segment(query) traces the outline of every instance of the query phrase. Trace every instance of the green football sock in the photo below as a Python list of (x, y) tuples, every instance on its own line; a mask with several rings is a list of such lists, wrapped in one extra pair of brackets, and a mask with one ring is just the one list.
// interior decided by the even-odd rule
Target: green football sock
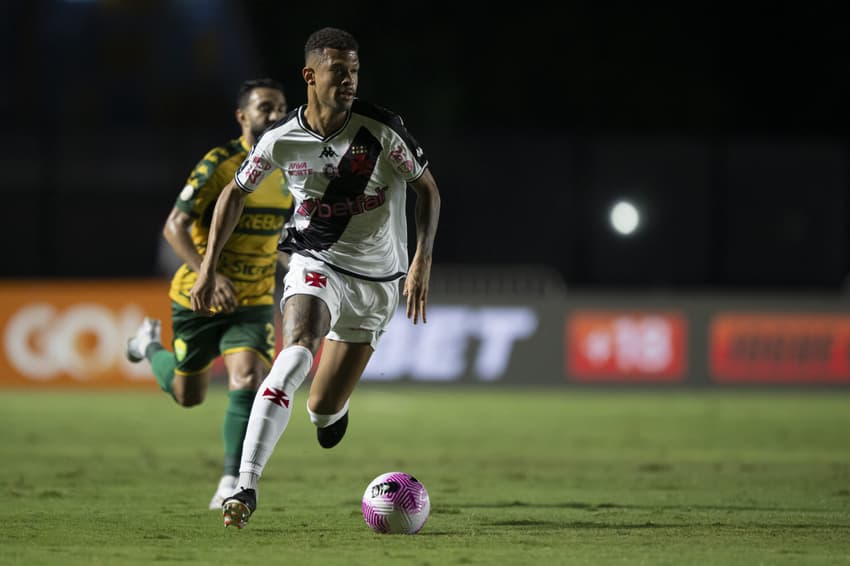
[(164, 348), (161, 344), (155, 343), (151, 343), (146, 349), (145, 356), (149, 361), (151, 365), (152, 371), (161, 389), (168, 394), (173, 396), (173, 390), (172, 386), (175, 378), (175, 371), (177, 363), (174, 354), (170, 351)]
[(252, 390), (235, 390), (229, 392), (229, 401), (223, 423), (224, 459), (224, 475), (239, 475), (242, 447), (253, 402), (256, 392)]

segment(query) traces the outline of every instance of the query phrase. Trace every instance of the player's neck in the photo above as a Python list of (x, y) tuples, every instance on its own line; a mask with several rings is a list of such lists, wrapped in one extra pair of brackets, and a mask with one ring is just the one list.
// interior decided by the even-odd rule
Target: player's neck
[(337, 131), (344, 125), (348, 111), (339, 112), (327, 107), (323, 107), (317, 104), (308, 104), (305, 110), (304, 116), (310, 129), (324, 137), (329, 135)]

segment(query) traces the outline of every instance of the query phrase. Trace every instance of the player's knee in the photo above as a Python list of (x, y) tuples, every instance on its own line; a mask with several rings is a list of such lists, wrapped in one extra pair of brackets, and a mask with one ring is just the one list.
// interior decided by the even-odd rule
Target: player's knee
[(322, 337), (316, 336), (309, 334), (303, 334), (290, 337), (286, 342), (284, 346), (300, 346), (309, 350), (314, 357), (316, 355), (322, 343)]
[(283, 348), (278, 354), (268, 376), (268, 383), (277, 387), (290, 394), (294, 393), (300, 386), (310, 371), (314, 359), (311, 351), (305, 347), (290, 347)]
[(236, 373), (229, 376), (229, 390), (256, 390), (265, 377), (265, 372), (253, 371), (252, 372)]
[(172, 391), (172, 396), (179, 405), (187, 408), (199, 405), (205, 400), (206, 388), (202, 379), (195, 376), (190, 378), (180, 376), (173, 382)]
[(286, 300), (284, 305), (283, 334), (283, 345), (284, 349), (290, 346), (301, 346), (308, 349), (314, 356), (317, 352), (324, 337), (330, 329), (331, 316), (326, 304), (322, 301), (307, 295), (295, 295)]
[(199, 405), (203, 402), (205, 396), (203, 392), (191, 390), (179, 392), (175, 390), (173, 394), (173, 397), (180, 406), (188, 408)]

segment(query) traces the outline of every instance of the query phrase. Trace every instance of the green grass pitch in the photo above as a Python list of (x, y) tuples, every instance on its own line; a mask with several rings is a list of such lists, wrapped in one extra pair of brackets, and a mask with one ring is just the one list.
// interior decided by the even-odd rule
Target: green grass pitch
[[(161, 392), (107, 393), (0, 391), (0, 490), (4, 520), (0, 535), (0, 564), (115, 565), (134, 564), (443, 565), (662, 564), (771, 565), (850, 564), (850, 392), (680, 391), (618, 391), (381, 386), (363, 383), (352, 398), (351, 422), (345, 441), (330, 451), (319, 447), (304, 407), (307, 391), (298, 392), (292, 420), (261, 481), (259, 508), (245, 530), (224, 529), (219, 513), (206, 509), (220, 472), (220, 425), (225, 403), (225, 390), (213, 388), (203, 406), (183, 410)], [(369, 530), (360, 514), (360, 498), (368, 482), (379, 473), (397, 470), (413, 473), (429, 490), (433, 512), (417, 535), (378, 535)]]

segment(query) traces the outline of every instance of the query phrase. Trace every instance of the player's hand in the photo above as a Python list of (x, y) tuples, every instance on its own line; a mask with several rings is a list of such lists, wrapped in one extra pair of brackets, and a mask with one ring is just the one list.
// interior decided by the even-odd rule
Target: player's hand
[(213, 297), (213, 308), (218, 312), (230, 313), (238, 306), (236, 288), (230, 279), (219, 273), (215, 273), (215, 289)]
[(207, 276), (205, 272), (202, 270), (197, 272), (197, 278), (190, 292), (190, 299), (192, 310), (197, 313), (205, 315), (213, 315), (214, 295), (216, 288), (215, 277), (211, 278)]
[(423, 258), (415, 254), (404, 283), (403, 294), (406, 298), (406, 315), (411, 321), (416, 325), (420, 316), (423, 324), (427, 322), (426, 311), (426, 303), (428, 298), (431, 266), (431, 260), (430, 256)]

